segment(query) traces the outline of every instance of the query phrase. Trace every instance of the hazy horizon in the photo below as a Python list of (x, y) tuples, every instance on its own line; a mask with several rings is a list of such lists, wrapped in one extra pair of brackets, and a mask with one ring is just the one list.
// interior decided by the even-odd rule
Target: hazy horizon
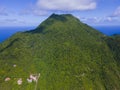
[[(9, 26), (7, 27), (0, 27), (0, 33), (2, 36), (0, 38), (0, 43), (4, 41), (14, 34), (18, 32), (24, 31), (28, 31), (36, 28), (36, 26)], [(111, 35), (116, 34), (120, 34), (120, 26), (92, 26), (92, 27), (106, 35), (110, 36)]]
[(72, 14), (78, 18), (83, 22), (93, 26), (94, 25), (101, 26), (99, 25), (106, 26), (110, 26), (110, 25), (114, 26), (119, 25), (120, 21), (120, 1), (118, 0), (71, 0), (73, 1), (65, 0), (51, 0), (51, 2), (50, 2), (47, 0), (12, 0), (11, 2), (8, 0), (1, 0), (0, 3), (0, 26), (37, 26), (49, 16), (53, 13), (60, 14)]

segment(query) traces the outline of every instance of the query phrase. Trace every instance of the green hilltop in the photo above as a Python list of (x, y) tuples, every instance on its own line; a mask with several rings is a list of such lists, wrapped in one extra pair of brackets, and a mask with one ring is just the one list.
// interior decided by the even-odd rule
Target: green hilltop
[[(19, 32), (15, 34), (7, 40), (0, 45), (0, 90), (120, 90), (120, 44), (118, 40), (120, 41), (120, 36), (115, 36), (109, 37), (104, 35), (88, 25), (83, 23), (78, 19), (70, 14), (63, 14), (61, 15), (53, 14), (40, 24), (36, 29), (24, 32)], [(40, 76), (37, 82), (33, 81), (34, 82), (28, 82), (29, 76), (33, 74), (37, 74), (36, 77), (40, 72)], [(22, 84), (18, 86), (18, 80), (22, 79)]]

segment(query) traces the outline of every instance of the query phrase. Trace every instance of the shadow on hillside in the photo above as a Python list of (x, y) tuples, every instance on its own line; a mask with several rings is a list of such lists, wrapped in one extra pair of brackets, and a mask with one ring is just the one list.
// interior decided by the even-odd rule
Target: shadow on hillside
[(0, 50), (0, 52), (2, 52), (12, 46), (13, 46), (13, 44), (17, 41), (19, 41), (19, 38), (16, 39), (12, 41), (11, 42), (11, 43), (4, 48)]

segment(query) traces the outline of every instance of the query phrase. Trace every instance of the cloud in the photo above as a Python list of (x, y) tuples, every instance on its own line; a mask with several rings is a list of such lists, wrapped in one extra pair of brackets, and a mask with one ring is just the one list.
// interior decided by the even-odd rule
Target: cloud
[(80, 20), (85, 23), (91, 23), (89, 24), (94, 23), (95, 24), (104, 23), (117, 22), (118, 22), (118, 19), (117, 19), (113, 17), (106, 16), (104, 17), (79, 17)]
[(120, 16), (120, 5), (115, 11), (113, 15), (114, 16)]
[(92, 17), (86, 18), (88, 17), (83, 17), (81, 18), (80, 19), (80, 20), (86, 23), (98, 23), (102, 21), (102, 18), (100, 17)]
[(44, 16), (48, 14), (48, 11), (44, 10), (41, 9), (36, 6), (36, 4), (30, 4), (28, 7), (23, 9), (19, 14), (22, 15), (31, 15), (40, 16)]
[(8, 16), (8, 13), (6, 12), (6, 8), (2, 7), (0, 7), (0, 15), (3, 16)]
[(25, 9), (20, 12), (21, 15), (30, 15), (43, 16), (47, 15), (49, 13), (46, 11), (35, 8), (28, 8), (30, 9)]
[(17, 24), (23, 24), (27, 23), (23, 20), (13, 19), (6, 18), (8, 19), (2, 19), (0, 20), (0, 24), (4, 24), (2, 23), (7, 24), (14, 24), (12, 23)]
[(92, 10), (96, 8), (96, 4), (95, 0), (38, 0), (37, 3), (37, 7), (44, 10), (55, 10), (68, 11), (72, 11), (77, 10), (75, 11), (79, 10), (77, 11), (86, 10)]
[(120, 6), (118, 7), (117, 7), (115, 11), (110, 15), (109, 16), (109, 17), (114, 18), (120, 18)]
[(15, 19), (6, 19), (3, 21), (9, 22), (13, 22), (11, 23), (16, 22), (19, 20)]
[(50, 0), (52, 1), (46, 0), (37, 0), (37, 1), (36, 3), (31, 5), (25, 9), (20, 12), (21, 15), (28, 15), (43, 16), (47, 16), (54, 12), (59, 13), (71, 13), (73, 11), (81, 11), (88, 10), (92, 10), (96, 8), (96, 0), (70, 0), (72, 1), (68, 0)]

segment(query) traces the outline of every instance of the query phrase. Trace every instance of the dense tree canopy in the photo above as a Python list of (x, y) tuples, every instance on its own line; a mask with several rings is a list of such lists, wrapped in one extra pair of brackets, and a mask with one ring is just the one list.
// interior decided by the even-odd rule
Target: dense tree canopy
[[(120, 36), (116, 36), (108, 37), (89, 26), (81, 22), (76, 18), (70, 14), (66, 14), (60, 15), (53, 14), (43, 22), (34, 30), (23, 32), (19, 32), (14, 35), (0, 45), (0, 90), (34, 90), (36, 82), (28, 83), (27, 80), (31, 74), (36, 74), (40, 73), (40, 77), (38, 81), (37, 90), (120, 90), (120, 68), (119, 64), (120, 56)], [(18, 86), (17, 81), (22, 77), (22, 84)], [(5, 79), (9, 76), (10, 80), (6, 82)]]

